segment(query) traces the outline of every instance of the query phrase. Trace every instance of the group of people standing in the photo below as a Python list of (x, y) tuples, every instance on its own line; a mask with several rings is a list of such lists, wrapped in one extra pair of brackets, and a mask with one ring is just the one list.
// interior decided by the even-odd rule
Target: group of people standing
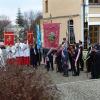
[(92, 45), (90, 46), (88, 50), (87, 58), (86, 63), (87, 72), (89, 73), (90, 71), (91, 75), (91, 79), (95, 79), (100, 78), (100, 44), (96, 43), (98, 44)]
[[(11, 65), (12, 64), (18, 65), (21, 66), (28, 66), (32, 65), (34, 69), (37, 69), (37, 66), (40, 65), (40, 64), (42, 60), (42, 56), (43, 56), (44, 64), (45, 62), (45, 67), (47, 70), (48, 72), (51, 68), (52, 72), (54, 69), (54, 61), (56, 65), (56, 71), (64, 74), (62, 75), (68, 77), (69, 75), (69, 71), (71, 71), (73, 76), (78, 76), (80, 75), (80, 71), (83, 71), (84, 69), (83, 49), (82, 41), (79, 41), (79, 43), (69, 44), (68, 43), (66, 40), (67, 39), (64, 39), (61, 45), (56, 49), (53, 48), (49, 49), (45, 49), (37, 48), (37, 45), (29, 45), (27, 41), (28, 40), (24, 41), (19, 40), (12, 46), (8, 46), (6, 47), (7, 63)], [(99, 62), (100, 56), (100, 46), (98, 43), (97, 45), (89, 47), (87, 56), (86, 61), (86, 66), (87, 72), (91, 72), (91, 78), (99, 78), (100, 76), (100, 60)]]
[(27, 42), (28, 41), (22, 41), (18, 39), (16, 43), (14, 44), (16, 45), (11, 45), (6, 47), (7, 57), (7, 63), (10, 64), (23, 65), (29, 65), (29, 58), (30, 54), (29, 50), (29, 46)]
[[(46, 67), (48, 72), (51, 66), (52, 71), (54, 69), (53, 66), (53, 60), (54, 62), (53, 57), (54, 54), (55, 56), (55, 62), (57, 66), (57, 72), (63, 73), (63, 76), (69, 76), (69, 66), (71, 71), (72, 71), (72, 75), (75, 76), (79, 76), (80, 72), (80, 70), (83, 71), (84, 69), (83, 53), (83, 48), (82, 43), (80, 40), (79, 43), (75, 43), (72, 45), (68, 44), (65, 39), (60, 46), (59, 46), (57, 50), (51, 49), (49, 50), (46, 56)], [(70, 62), (70, 67), (69, 65)]]
[(58, 72), (63, 73), (63, 76), (67, 76), (68, 78), (69, 74), (69, 71), (71, 71), (73, 76), (78, 76), (80, 75), (80, 71), (84, 71), (84, 68), (87, 73), (91, 73), (91, 77), (89, 78), (95, 79), (100, 78), (100, 44), (91, 45), (88, 50), (88, 52), (86, 57), (84, 60), (83, 53), (83, 48), (82, 41), (78, 41), (80, 42), (78, 43), (71, 44), (73, 45), (67, 43), (65, 39), (60, 46), (56, 50), (52, 48), (46, 52), (45, 53), (45, 58), (47, 59), (45, 59), (47, 71), (49, 71), (51, 67), (52, 72), (54, 69), (54, 61), (57, 67), (56, 68), (57, 73)]
[(32, 65), (35, 69), (37, 65), (39, 63), (40, 66), (40, 53), (41, 55), (40, 50), (39, 48), (38, 50), (36, 45), (29, 45), (27, 40), (25, 41), (26, 40), (22, 41), (24, 40), (19, 40), (15, 43), (16, 44), (12, 46), (11, 44), (11, 46), (7, 46), (6, 50), (7, 54), (7, 63), (9, 64), (13, 64), (21, 66), (28, 66)]

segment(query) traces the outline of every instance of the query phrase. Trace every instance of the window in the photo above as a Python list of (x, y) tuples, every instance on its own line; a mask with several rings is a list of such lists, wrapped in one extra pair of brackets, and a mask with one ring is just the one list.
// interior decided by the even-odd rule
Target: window
[(45, 3), (45, 12), (48, 13), (48, 0), (46, 0)]
[(73, 27), (74, 23), (73, 20), (69, 20), (68, 23), (68, 33), (69, 37), (68, 35), (69, 41), (69, 43), (73, 44), (75, 41), (74, 26)]
[(100, 4), (100, 0), (89, 0), (89, 4)]
[(94, 26), (89, 26), (89, 29), (90, 41), (92, 44), (100, 42), (99, 41), (99, 26), (92, 25)]

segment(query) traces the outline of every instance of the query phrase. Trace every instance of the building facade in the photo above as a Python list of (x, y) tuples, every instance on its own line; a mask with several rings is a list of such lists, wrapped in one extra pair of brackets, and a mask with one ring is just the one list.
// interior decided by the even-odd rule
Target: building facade
[[(83, 41), (85, 48), (90, 43), (95, 43), (100, 42), (100, 13), (99, 15), (100, 9), (100, 0), (77, 0), (77, 3), (76, 0), (47, 0), (43, 0), (43, 19), (41, 20), (41, 24), (42, 34), (43, 32), (43, 23), (49, 22), (52, 23), (60, 23), (60, 38), (59, 45), (62, 41), (64, 37), (65, 38), (66, 37), (71, 44), (73, 42), (70, 37), (72, 33), (75, 37), (75, 42), (79, 42), (79, 40)], [(43, 33), (42, 35), (42, 43), (43, 41)]]
[(89, 31), (90, 41), (92, 43), (100, 43), (100, 0), (89, 0), (87, 6), (88, 4), (88, 27)]

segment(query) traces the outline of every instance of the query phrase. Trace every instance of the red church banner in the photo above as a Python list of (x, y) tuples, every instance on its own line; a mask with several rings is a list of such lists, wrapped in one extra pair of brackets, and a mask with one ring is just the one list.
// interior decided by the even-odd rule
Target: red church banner
[(10, 45), (14, 45), (14, 33), (12, 32), (4, 32), (4, 44), (10, 46)]
[(44, 31), (44, 47), (47, 48), (57, 48), (59, 44), (59, 36), (60, 28), (60, 24), (58, 23), (45, 23), (44, 25), (43, 23)]
[(31, 32), (27, 32), (27, 36), (28, 44), (31, 45), (33, 44), (33, 32), (29, 31)]

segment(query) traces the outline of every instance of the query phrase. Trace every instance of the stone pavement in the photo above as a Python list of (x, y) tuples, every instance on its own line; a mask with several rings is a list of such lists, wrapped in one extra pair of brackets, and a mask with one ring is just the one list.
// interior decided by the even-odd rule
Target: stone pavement
[(72, 76), (71, 73), (71, 71), (69, 77), (62, 77), (64, 76), (60, 73), (58, 73), (55, 71), (51, 72), (53, 71), (51, 71), (49, 72), (48, 73), (54, 84), (56, 84), (58, 89), (61, 91), (62, 95), (62, 100), (100, 100), (100, 82), (99, 78), (98, 80), (93, 80), (89, 79), (90, 75), (91, 74), (87, 75), (87, 73), (83, 72), (81, 72), (80, 76)]
[(65, 77), (64, 78), (63, 73), (58, 73), (55, 71), (49, 71), (48, 73), (53, 82), (53, 83), (58, 84), (66, 83), (67, 81), (67, 83), (70, 82), (75, 82), (80, 81), (89, 80), (90, 76), (90, 74), (88, 74), (83, 71), (80, 73), (80, 76), (72, 76), (72, 74), (73, 73), (69, 72), (69, 77)]
[(63, 97), (62, 100), (100, 100), (100, 80), (89, 80), (85, 81), (73, 82), (61, 84), (57, 84), (57, 88), (60, 90), (63, 95), (61, 96)]

